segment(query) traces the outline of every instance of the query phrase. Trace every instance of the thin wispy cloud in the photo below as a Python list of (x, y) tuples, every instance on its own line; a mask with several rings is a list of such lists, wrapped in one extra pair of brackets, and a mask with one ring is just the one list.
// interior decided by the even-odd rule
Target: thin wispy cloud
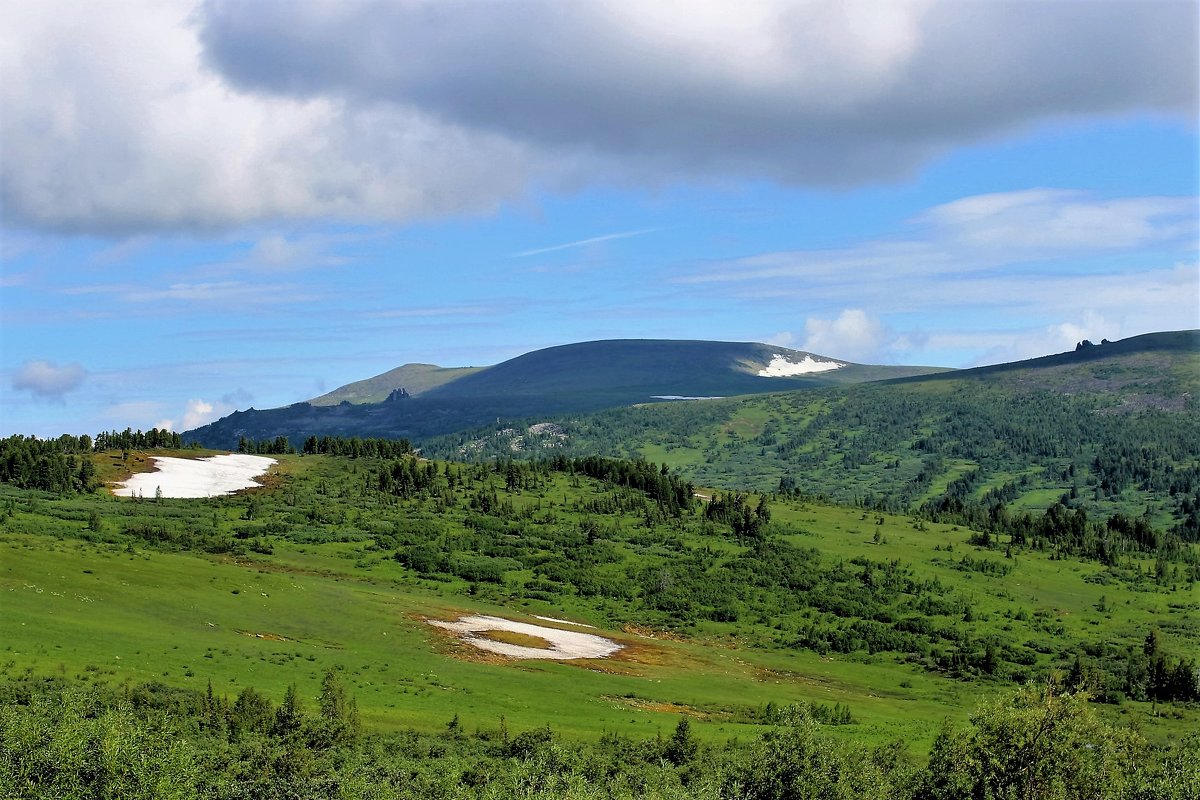
[(152, 245), (154, 239), (147, 235), (137, 235), (124, 238), (94, 255), (91, 260), (96, 265), (102, 267), (109, 267), (126, 263), (127, 261)]
[(636, 237), (655, 232), (656, 228), (643, 229), (613, 233), (546, 247), (532, 249), (514, 253), (513, 257), (520, 258), (593, 245), (609, 241)]
[(1009, 253), (1021, 249), (1045, 252), (1072, 250), (1090, 251), (1127, 248), (1173, 241), (1184, 243), (1194, 242), (1197, 234), (1197, 215), (1200, 208), (1197, 197), (1141, 197), (1097, 198), (1082, 190), (1033, 189), (1021, 191), (972, 196), (935, 207), (917, 218), (916, 222), (928, 224), (949, 241), (984, 252), (996, 249)]
[(16, 273), (8, 273), (0, 274), (0, 288), (14, 288), (27, 285), (32, 282), (32, 275), (28, 272), (18, 272)]
[(109, 295), (121, 302), (137, 305), (164, 303), (180, 304), (249, 303), (256, 305), (275, 305), (314, 301), (322, 297), (311, 289), (289, 284), (266, 284), (232, 280), (208, 282), (179, 282), (157, 287), (127, 283), (82, 285), (62, 289), (63, 294), (80, 296), (93, 295)]
[(820, 280), (948, 276), (1105, 251), (1118, 252), (1137, 247), (1163, 246), (1184, 249), (1194, 248), (1199, 227), (1199, 197), (1097, 199), (1079, 191), (1033, 190), (969, 197), (930, 209), (911, 220), (917, 232), (906, 238), (865, 241), (839, 249), (770, 252), (707, 264), (675, 279), (682, 284), (763, 282), (781, 279)]
[(513, 311), (516, 303), (493, 303), (491, 304), (473, 304), (398, 308), (369, 311), (364, 313), (364, 318), (385, 320), (404, 319), (429, 319), (447, 317), (486, 317)]
[(240, 252), (222, 261), (202, 265), (189, 270), (193, 279), (229, 275), (245, 276), (250, 274), (291, 273), (345, 267), (356, 262), (356, 256), (345, 252), (348, 248), (379, 238), (379, 234), (351, 233), (307, 233), (290, 235), (274, 232), (258, 236), (240, 248)]

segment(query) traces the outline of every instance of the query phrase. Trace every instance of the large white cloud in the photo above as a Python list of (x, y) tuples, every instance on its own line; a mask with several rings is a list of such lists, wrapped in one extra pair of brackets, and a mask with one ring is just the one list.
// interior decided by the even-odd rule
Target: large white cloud
[(802, 184), (844, 185), (895, 178), (947, 148), (996, 136), (1048, 119), (1152, 109), (1190, 113), (1196, 102), (1196, 14), (1192, 3), (1151, 3), (773, 2), (725, 4), (615, 0), (498, 3), (345, 1), (80, 4), (61, 0), (13, 1), (0, 10), (0, 68), (7, 77), (2, 86), (0, 193), (8, 223), (43, 229), (105, 233), (227, 227), (249, 221), (318, 217), (390, 220), (489, 210), (537, 185), (568, 187), (596, 179), (641, 182), (749, 176)]
[(802, 350), (818, 353), (835, 353), (839, 357), (860, 361), (873, 361), (878, 357), (886, 342), (887, 332), (879, 320), (870, 316), (861, 309), (845, 309), (833, 320), (810, 317), (805, 324), (806, 337), (801, 346)]
[(235, 407), (226, 403), (215, 404), (201, 399), (189, 399), (182, 416), (182, 422), (177, 426), (173, 418), (163, 418), (154, 427), (167, 430), (187, 431), (214, 421), (224, 415), (233, 411)]
[(222, 228), (249, 221), (282, 218), (402, 219), (493, 208), (500, 199), (519, 193), (531, 170), (520, 144), (432, 119), (416, 107), (374, 103), (357, 105), (332, 96), (297, 99), (235, 90), (217, 72), (203, 66), (194, 13), (187, 3), (80, 3), (75, 2), (6, 3), (0, 33), (0, 72), (8, 76), (2, 85), (0, 191), (7, 222), (53, 230), (127, 234), (145, 230)]

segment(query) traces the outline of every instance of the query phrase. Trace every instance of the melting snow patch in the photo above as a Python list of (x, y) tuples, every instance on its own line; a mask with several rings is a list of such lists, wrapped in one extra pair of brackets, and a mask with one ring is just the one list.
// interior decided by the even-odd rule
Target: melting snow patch
[(818, 361), (808, 354), (798, 362), (789, 361), (787, 357), (781, 354), (775, 354), (769, 365), (756, 374), (762, 377), (784, 377), (830, 371), (846, 366), (842, 363), (834, 361)]
[(168, 457), (152, 457), (156, 469), (152, 472), (135, 474), (129, 480), (119, 483), (113, 494), (120, 496), (133, 496), (154, 497), (161, 488), (161, 496), (168, 498), (199, 498), (233, 493), (240, 490), (260, 486), (254, 479), (265, 473), (271, 465), (277, 463), (275, 459), (260, 456), (241, 454), (229, 454), (200, 459), (187, 459)]
[[(463, 641), (477, 648), (513, 658), (568, 660), (586, 658), (604, 658), (622, 649), (622, 645), (608, 639), (588, 633), (562, 630), (485, 615), (464, 616), (455, 622), (427, 620), (428, 624), (449, 630), (458, 634)], [(508, 631), (545, 640), (549, 645), (544, 648), (540, 648), (511, 644), (475, 635), (488, 631)]]
[(538, 619), (549, 622), (563, 624), (567, 624), (579, 627), (588, 628), (593, 628), (596, 626), (546, 616), (534, 615)]

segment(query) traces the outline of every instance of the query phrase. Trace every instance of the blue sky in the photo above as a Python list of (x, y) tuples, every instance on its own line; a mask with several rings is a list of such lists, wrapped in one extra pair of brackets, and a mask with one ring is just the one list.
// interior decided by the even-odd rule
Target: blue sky
[(970, 366), (1063, 351), (1078, 341), (1200, 326), (1196, 4), (1192, 3), (629, 3), (215, 2), (113, 3), (13, 2), (0, 11), (0, 256), (0, 434), (52, 435), (160, 425), (184, 431), (238, 408), (283, 406), (409, 362), (481, 366), (551, 345), (602, 338), (674, 338), (769, 342), (858, 362)]

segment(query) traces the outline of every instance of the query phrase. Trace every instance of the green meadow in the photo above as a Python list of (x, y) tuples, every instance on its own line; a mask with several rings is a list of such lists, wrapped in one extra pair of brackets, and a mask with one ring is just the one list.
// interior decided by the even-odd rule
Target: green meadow
[(211, 679), (215, 690), (233, 695), (250, 685), (278, 698), (292, 682), (314, 697), (326, 669), (340, 670), (357, 698), (365, 723), (387, 729), (411, 727), (438, 731), (457, 713), (467, 727), (495, 727), (502, 715), (516, 729), (550, 724), (565, 733), (594, 736), (608, 730), (654, 735), (672, 728), (681, 712), (698, 720), (697, 730), (716, 737), (737, 735), (760, 706), (808, 701), (849, 704), (865, 727), (878, 734), (930, 738), (924, 726), (942, 715), (964, 716), (979, 693), (909, 675), (916, 688), (897, 689), (895, 673), (884, 664), (838, 663), (809, 654), (782, 654), (741, 649), (734, 643), (645, 638), (616, 631), (600, 631), (634, 652), (609, 662), (563, 663), (484, 659), (424, 623), (421, 618), (452, 619), (464, 613), (484, 613), (531, 621), (530, 612), (563, 613), (542, 603), (532, 608), (477, 603), (445, 593), (407, 591), (344, 562), (343, 554), (298, 553), (281, 561), (206, 558), (168, 553), (127, 553), (122, 549), (66, 540), (52, 546), (28, 537), (6, 536), (3, 546), (5, 616), (2, 624), (5, 671), (57, 672), (114, 683), (160, 681), (202, 690)]
[[(776, 495), (739, 495), (747, 508), (763, 503), (770, 518), (741, 533), (691, 494), (715, 492), (676, 483), (684, 502), (655, 495), (668, 481), (657, 467), (593, 477), (582, 467), (519, 464), (463, 465), (417, 460), (284, 455), (263, 488), (225, 499), (140, 501), (97, 494), (64, 497), (0, 486), (0, 670), (6, 676), (58, 676), (117, 687), (154, 682), (234, 697), (250, 686), (278, 701), (290, 685), (314, 698), (328, 670), (341, 676), (369, 730), (439, 732), (455, 717), (467, 731), (546, 726), (567, 737), (593, 741), (604, 735), (667, 736), (685, 716), (697, 737), (713, 742), (756, 737), (772, 720), (772, 710), (798, 703), (851, 715), (830, 729), (847, 740), (875, 744), (899, 739), (915, 755), (926, 753), (943, 720), (963, 722), (979, 703), (1030, 683), (1065, 682), (1079, 659), (1108, 701), (1095, 709), (1114, 724), (1136, 726), (1152, 741), (1169, 743), (1200, 722), (1194, 703), (1160, 702), (1123, 690), (1153, 630), (1170, 664), (1200, 654), (1200, 603), (1193, 564), (1183, 557), (1162, 568), (1151, 554), (1128, 552), (1115, 566), (1001, 542), (973, 545), (973, 531), (909, 517)], [(535, 614), (587, 624), (624, 647), (610, 659), (553, 662), (489, 656), (427, 623), (471, 613), (545, 624)], [(638, 475), (658, 475), (663, 484), (645, 490), (630, 485)]]

